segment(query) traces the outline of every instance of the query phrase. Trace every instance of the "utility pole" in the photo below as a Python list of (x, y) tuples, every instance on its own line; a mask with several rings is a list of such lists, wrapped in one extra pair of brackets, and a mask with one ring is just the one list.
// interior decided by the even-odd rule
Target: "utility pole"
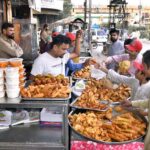
[(87, 12), (87, 0), (85, 0), (84, 5), (84, 22), (86, 22)]
[(141, 24), (141, 13), (142, 15), (141, 11), (142, 9), (141, 0), (140, 1), (140, 3), (138, 7), (139, 11), (139, 27)]
[(91, 41), (92, 43), (91, 30), (91, 25), (92, 21), (91, 18), (92, 4), (92, 0), (89, 0), (89, 23), (88, 30), (89, 32), (88, 33), (89, 45), (89, 49), (91, 52), (92, 54), (92, 46)]

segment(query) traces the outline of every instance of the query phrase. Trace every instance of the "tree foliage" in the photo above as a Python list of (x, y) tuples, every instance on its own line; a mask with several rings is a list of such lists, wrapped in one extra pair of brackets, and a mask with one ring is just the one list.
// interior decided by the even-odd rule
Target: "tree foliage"
[(64, 0), (63, 9), (63, 11), (60, 15), (61, 20), (62, 19), (67, 17), (71, 15), (72, 5), (71, 1), (69, 0)]

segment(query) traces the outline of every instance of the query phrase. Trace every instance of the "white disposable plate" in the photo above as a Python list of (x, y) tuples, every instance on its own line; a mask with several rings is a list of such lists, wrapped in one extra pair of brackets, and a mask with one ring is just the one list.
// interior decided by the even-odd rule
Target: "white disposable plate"
[(75, 86), (73, 86), (72, 89), (72, 93), (76, 96), (78, 97), (81, 96), (82, 92), (76, 91)]

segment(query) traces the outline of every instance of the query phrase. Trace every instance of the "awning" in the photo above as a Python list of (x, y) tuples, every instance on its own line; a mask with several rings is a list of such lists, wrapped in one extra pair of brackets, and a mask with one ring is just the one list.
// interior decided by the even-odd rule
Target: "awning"
[(74, 17), (75, 16), (72, 16), (65, 18), (57, 21), (51, 24), (50, 23), (50, 27), (51, 29), (58, 26), (69, 24), (84, 24), (85, 23), (82, 19)]
[(41, 9), (41, 12), (37, 11), (33, 9), (33, 14), (36, 15), (42, 15), (40, 14), (44, 15), (42, 14), (49, 15), (54, 15), (58, 16), (60, 12), (59, 10), (54, 10), (50, 9), (52, 10), (48, 9)]
[(75, 18), (76, 17), (72, 16), (70, 17), (69, 17), (62, 19), (50, 24), (50, 26), (49, 26), (51, 29), (55, 27), (63, 25), (68, 24), (74, 20)]

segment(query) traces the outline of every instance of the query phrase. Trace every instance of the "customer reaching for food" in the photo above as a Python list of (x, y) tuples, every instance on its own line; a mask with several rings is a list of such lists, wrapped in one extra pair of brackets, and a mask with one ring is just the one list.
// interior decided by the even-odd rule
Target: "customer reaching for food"
[[(132, 76), (130, 77), (122, 75), (121, 75), (113, 70), (112, 69), (108, 70), (108, 69), (101, 65), (99, 65), (99, 69), (100, 69), (106, 73), (107, 73), (107, 77), (112, 81), (118, 83), (122, 83), (127, 84), (130, 88), (131, 86), (131, 100), (139, 100), (150, 99), (150, 80), (149, 82), (150, 76), (150, 58), (150, 50), (143, 54), (143, 65), (139, 64), (138, 63), (134, 64), (135, 69), (136, 67), (135, 77)], [(95, 64), (95, 68), (96, 67), (98, 68), (98, 64), (97, 67)]]
[(134, 75), (136, 71), (136, 68), (134, 67), (134, 63), (140, 63), (141, 65), (142, 61), (142, 55), (139, 53), (142, 49), (142, 44), (140, 40), (133, 38), (135, 39), (127, 39), (124, 43), (125, 50), (126, 54), (117, 55), (111, 56), (106, 59), (106, 61), (104, 61), (107, 67), (110, 64), (114, 63), (116, 67), (115, 69), (113, 68), (108, 68), (111, 69), (118, 70), (118, 66), (119, 66), (118, 64), (123, 61), (128, 61), (126, 60), (130, 61), (130, 65), (128, 69), (129, 70), (125, 70), (122, 72), (120, 72), (124, 75)]
[[(144, 71), (147, 83), (145, 84), (145, 88), (147, 85), (147, 90), (143, 88), (144, 89), (140, 89), (143, 91), (143, 95), (145, 91), (145, 94), (149, 92), (149, 87), (148, 87), (150, 80), (149, 82), (150, 78), (150, 58), (149, 60), (150, 56), (150, 50), (149, 50), (143, 54), (143, 64), (144, 68), (143, 72)], [(121, 104), (124, 106), (128, 106), (126, 107), (132, 106), (139, 107), (144, 109), (148, 109), (148, 120), (150, 120), (150, 97), (148, 97), (146, 98), (145, 96), (145, 100), (138, 100), (130, 102), (131, 101), (125, 101)], [(150, 125), (149, 123), (147, 132), (144, 142), (144, 150), (150, 150)]]

